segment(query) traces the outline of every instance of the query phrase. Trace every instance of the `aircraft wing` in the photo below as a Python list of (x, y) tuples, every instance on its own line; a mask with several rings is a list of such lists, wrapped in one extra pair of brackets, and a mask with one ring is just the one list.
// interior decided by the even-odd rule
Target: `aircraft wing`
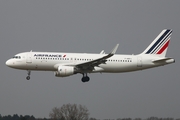
[(116, 52), (118, 48), (119, 44), (118, 44), (113, 48), (115, 49), (111, 49), (113, 50), (108, 54), (100, 58), (96, 59), (95, 60), (82, 63), (78, 64), (75, 65), (76, 68), (82, 70), (93, 70), (95, 66), (97, 66), (101, 64), (106, 64), (107, 59), (113, 56)]

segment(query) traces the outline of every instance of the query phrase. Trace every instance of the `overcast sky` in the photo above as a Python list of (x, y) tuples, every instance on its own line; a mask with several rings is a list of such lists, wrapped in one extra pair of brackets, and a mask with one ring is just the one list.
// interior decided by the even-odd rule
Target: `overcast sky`
[[(180, 34), (180, 0), (0, 0), (0, 69), (0, 114), (4, 116), (16, 114), (23, 115), (33, 115), (36, 117), (49, 117), (49, 113), (53, 107), (59, 107), (67, 103), (73, 103), (85, 105), (89, 110), (90, 116), (101, 119), (108, 118), (122, 118), (129, 117), (134, 118), (138, 117), (145, 118), (153, 116), (162, 117), (169, 117), (180, 118), (180, 72), (179, 56)], [(176, 58), (176, 63), (160, 67), (142, 71), (127, 73), (110, 74), (106, 73), (102, 74), (88, 74), (91, 79), (88, 83), (81, 83), (81, 74), (75, 75), (65, 78), (58, 78), (54, 76), (53, 72), (38, 72), (33, 70), (30, 81), (25, 80), (28, 72), (9, 68), (5, 64), (6, 60), (18, 53), (32, 50), (37, 51), (75, 52), (92, 53), (98, 53), (103, 49), (107, 54), (118, 42), (120, 45), (117, 54), (137, 54), (142, 52), (164, 28), (173, 29), (172, 39), (166, 56)]]

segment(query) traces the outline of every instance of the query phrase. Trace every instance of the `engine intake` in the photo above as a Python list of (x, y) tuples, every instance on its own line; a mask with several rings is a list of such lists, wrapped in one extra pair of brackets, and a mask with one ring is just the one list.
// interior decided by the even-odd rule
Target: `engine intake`
[(58, 71), (54, 72), (54, 75), (57, 77), (66, 77), (74, 74), (75, 72), (74, 71), (74, 67), (68, 66), (59, 66), (58, 69)]

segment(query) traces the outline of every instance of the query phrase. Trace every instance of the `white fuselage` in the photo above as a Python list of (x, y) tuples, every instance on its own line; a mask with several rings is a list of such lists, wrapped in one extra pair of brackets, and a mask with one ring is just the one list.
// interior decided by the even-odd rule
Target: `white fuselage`
[[(31, 70), (50, 71), (57, 71), (58, 67), (58, 66), (62, 66), (66, 65), (70, 66), (74, 66), (78, 64), (94, 60), (102, 57), (106, 55), (107, 54), (96, 54), (76, 53), (66, 53), (46, 52), (23, 52), (25, 53), (20, 53), (14, 56), (19, 56), (10, 59), (5, 63), (10, 67), (18, 69), (27, 70)], [(119, 55), (117, 54), (107, 59), (106, 63), (103, 63), (98, 66), (95, 67), (93, 71), (87, 71), (87, 73), (92, 72), (106, 72), (113, 73), (128, 72), (140, 70), (159, 66), (167, 64), (175, 62), (174, 61), (174, 59), (170, 59), (165, 61), (166, 62), (161, 62), (155, 63), (151, 61), (158, 59), (160, 57), (149, 55), (140, 55), (142, 54), (136, 55)]]

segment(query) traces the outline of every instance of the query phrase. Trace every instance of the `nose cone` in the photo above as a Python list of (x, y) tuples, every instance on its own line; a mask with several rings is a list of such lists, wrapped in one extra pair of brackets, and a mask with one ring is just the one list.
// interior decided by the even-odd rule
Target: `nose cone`
[(12, 67), (13, 66), (13, 62), (11, 60), (7, 60), (6, 63), (6, 64), (8, 67)]

